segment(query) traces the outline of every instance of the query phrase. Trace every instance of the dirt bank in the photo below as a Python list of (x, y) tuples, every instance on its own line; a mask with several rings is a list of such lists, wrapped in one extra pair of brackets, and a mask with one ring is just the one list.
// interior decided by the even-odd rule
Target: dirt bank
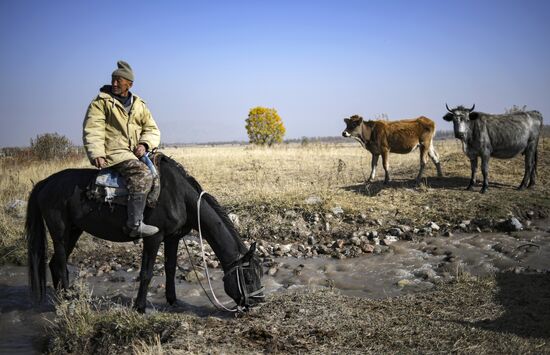
[[(266, 303), (240, 318), (227, 318), (214, 315), (206, 318), (188, 313), (170, 313), (166, 310), (146, 316), (129, 315), (128, 311), (113, 308), (89, 314), (87, 331), (75, 338), (64, 322), (60, 322), (57, 336), (50, 343), (54, 352), (98, 353), (128, 353), (137, 349), (143, 351), (173, 353), (218, 353), (235, 354), (264, 352), (269, 353), (449, 353), (550, 353), (550, 273), (515, 274), (505, 273), (489, 278), (461, 278), (451, 283), (440, 284), (434, 291), (382, 300), (373, 300), (345, 296), (330, 290), (289, 291), (271, 295)], [(61, 318), (71, 308), (73, 317), (83, 317), (83, 307), (65, 305), (58, 310)]]

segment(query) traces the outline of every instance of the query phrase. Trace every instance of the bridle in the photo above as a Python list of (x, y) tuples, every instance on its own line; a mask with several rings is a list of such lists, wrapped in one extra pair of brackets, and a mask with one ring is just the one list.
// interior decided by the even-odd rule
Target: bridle
[[(224, 273), (223, 279), (224, 283), (234, 272), (236, 278), (236, 282), (238, 286), (239, 292), (241, 296), (241, 302), (246, 306), (250, 298), (254, 298), (263, 299), (264, 297), (263, 292), (265, 288), (262, 285), (259, 289), (252, 292), (248, 292), (248, 288), (246, 286), (246, 280), (244, 274), (244, 270), (250, 270), (249, 272), (253, 273), (256, 271), (249, 261), (243, 263), (239, 263), (233, 267), (228, 271)], [(243, 298), (245, 302), (242, 302)]]
[[(213, 297), (214, 301), (210, 298), (208, 293), (203, 286), (199, 278), (193, 261), (191, 264), (201, 287), (212, 304), (217, 308), (232, 312), (245, 312), (248, 308), (248, 302), (250, 298), (262, 298), (266, 297), (262, 294), (264, 290), (264, 286), (261, 286), (259, 289), (252, 292), (248, 292), (246, 281), (244, 274), (244, 270), (251, 270), (248, 272), (256, 272), (250, 262), (240, 262), (240, 259), (236, 261), (236, 265), (232, 267), (226, 272), (224, 272), (223, 281), (225, 282), (233, 274), (235, 275), (238, 288), (241, 298), (241, 304), (237, 304), (234, 309), (228, 308), (218, 300), (215, 294), (211, 283), (205, 256), (200, 219), (200, 208), (202, 197), (206, 192), (202, 191), (199, 196), (197, 202), (197, 210), (198, 228), (202, 259), (210, 291)], [(188, 254), (190, 258), (192, 257), (185, 242), (184, 243)]]

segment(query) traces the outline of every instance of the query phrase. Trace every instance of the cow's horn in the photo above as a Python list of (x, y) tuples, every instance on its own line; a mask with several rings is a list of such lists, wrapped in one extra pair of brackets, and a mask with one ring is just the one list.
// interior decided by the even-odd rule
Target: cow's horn
[(475, 104), (473, 104), (473, 105), (469, 111), (471, 112), (472, 111), (475, 109)]
[(446, 102), (446, 109), (450, 112), (452, 113), (452, 110), (450, 109), (449, 108)]

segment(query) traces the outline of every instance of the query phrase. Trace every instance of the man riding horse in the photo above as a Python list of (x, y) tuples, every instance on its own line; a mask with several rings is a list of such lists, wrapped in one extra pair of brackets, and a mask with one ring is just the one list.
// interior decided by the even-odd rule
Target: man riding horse
[(143, 214), (146, 204), (147, 196), (152, 187), (153, 181), (153, 175), (146, 165), (138, 160), (149, 151), (157, 147), (160, 143), (160, 131), (144, 101), (128, 90), (133, 86), (134, 74), (129, 64), (123, 61), (117, 61), (117, 69), (112, 72), (111, 85), (105, 85), (100, 89), (100, 93), (89, 105), (83, 124), (83, 143), (91, 164), (100, 169), (109, 167), (116, 171), (123, 177), (128, 189), (129, 194), (127, 208), (127, 231), (130, 237), (135, 238), (151, 236), (160, 231), (157, 227), (143, 223)]

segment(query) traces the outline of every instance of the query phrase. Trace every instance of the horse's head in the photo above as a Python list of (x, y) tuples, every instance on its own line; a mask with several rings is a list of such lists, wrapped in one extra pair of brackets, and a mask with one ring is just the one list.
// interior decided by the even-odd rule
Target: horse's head
[(223, 278), (225, 291), (236, 303), (240, 307), (245, 309), (256, 304), (264, 301), (264, 296), (263, 292), (264, 288), (261, 284), (261, 278), (263, 274), (262, 266), (258, 256), (255, 255), (256, 243), (253, 243), (248, 251), (241, 259), (237, 260), (229, 270), (225, 274)]

